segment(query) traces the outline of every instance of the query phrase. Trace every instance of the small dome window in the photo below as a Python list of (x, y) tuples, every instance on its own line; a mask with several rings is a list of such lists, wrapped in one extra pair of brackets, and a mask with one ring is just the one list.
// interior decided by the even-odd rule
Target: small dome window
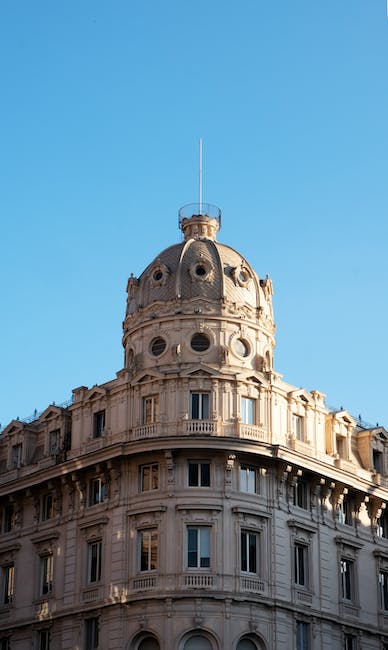
[(241, 338), (239, 338), (235, 340), (234, 345), (234, 352), (241, 357), (248, 357), (250, 353), (250, 347), (247, 341)]
[(159, 269), (158, 269), (154, 271), (153, 275), (153, 279), (157, 282), (159, 282), (163, 277), (163, 272)]
[(156, 338), (151, 341), (150, 349), (152, 354), (157, 357), (159, 356), (165, 351), (166, 347), (166, 342), (163, 338), (159, 337)]
[(205, 334), (201, 333), (196, 333), (192, 336), (191, 341), (191, 347), (194, 351), (199, 352), (203, 352), (207, 350), (210, 346), (210, 341), (209, 337)]
[(198, 264), (195, 269), (195, 274), (198, 276), (202, 277), (206, 275), (207, 271), (204, 265), (200, 264)]

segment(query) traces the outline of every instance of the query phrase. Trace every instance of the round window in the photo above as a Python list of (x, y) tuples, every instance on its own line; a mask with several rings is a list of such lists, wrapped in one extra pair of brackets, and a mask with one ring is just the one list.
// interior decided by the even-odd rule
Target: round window
[(208, 336), (202, 333), (197, 333), (192, 336), (191, 341), (191, 345), (192, 349), (198, 352), (203, 352), (207, 350), (210, 346), (210, 341)]
[(201, 277), (205, 276), (207, 272), (205, 267), (202, 265), (197, 265), (195, 269), (195, 274), (200, 277)]
[(248, 343), (244, 340), (240, 338), (239, 338), (235, 340), (234, 345), (234, 350), (239, 356), (243, 357), (247, 357), (250, 353), (250, 349)]
[(163, 338), (159, 337), (156, 338), (152, 340), (150, 347), (151, 353), (155, 356), (159, 356), (165, 351), (166, 347), (166, 342)]
[(153, 274), (153, 277), (154, 281), (159, 281), (163, 278), (163, 274), (161, 270), (157, 269)]
[(241, 270), (239, 273), (239, 278), (240, 282), (245, 283), (249, 280), (249, 275), (247, 271), (248, 270), (242, 269)]

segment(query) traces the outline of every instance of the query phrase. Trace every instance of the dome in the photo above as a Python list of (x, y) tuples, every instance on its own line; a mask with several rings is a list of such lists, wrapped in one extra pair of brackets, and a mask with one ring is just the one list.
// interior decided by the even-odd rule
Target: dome
[(214, 223), (216, 219), (206, 216), (195, 215), (180, 222), (185, 241), (167, 248), (160, 253), (137, 279), (130, 277), (128, 293), (127, 316), (135, 314), (139, 308), (143, 311), (149, 308), (157, 307), (158, 303), (171, 304), (171, 310), (175, 312), (177, 302), (188, 305), (200, 301), (203, 309), (221, 309), (226, 305), (235, 305), (249, 311), (251, 316), (255, 318), (258, 310), (272, 319), (272, 308), (271, 301), (272, 287), (269, 278), (261, 282), (256, 273), (243, 256), (234, 249), (215, 240), (217, 228)]

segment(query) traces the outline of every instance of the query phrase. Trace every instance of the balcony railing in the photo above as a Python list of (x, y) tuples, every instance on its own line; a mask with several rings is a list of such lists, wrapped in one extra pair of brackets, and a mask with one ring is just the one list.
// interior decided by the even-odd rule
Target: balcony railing
[(196, 419), (194, 420), (189, 420), (185, 421), (185, 432), (189, 434), (193, 433), (200, 434), (216, 434), (217, 432), (218, 425), (217, 421)]
[(241, 590), (246, 591), (260, 593), (265, 592), (264, 581), (257, 578), (246, 577), (242, 577), (240, 582)]
[(214, 576), (206, 574), (196, 574), (187, 574), (183, 576), (183, 582), (182, 587), (190, 589), (205, 589), (214, 588), (215, 584), (215, 580)]
[(142, 577), (136, 578), (132, 580), (132, 588), (135, 590), (144, 590), (153, 589), (158, 586), (158, 580), (157, 576), (146, 576)]

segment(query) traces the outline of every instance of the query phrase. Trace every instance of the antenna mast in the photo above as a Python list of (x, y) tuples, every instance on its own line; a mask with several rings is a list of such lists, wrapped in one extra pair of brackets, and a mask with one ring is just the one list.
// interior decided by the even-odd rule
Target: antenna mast
[(202, 215), (202, 138), (200, 138), (199, 145), (199, 214)]

